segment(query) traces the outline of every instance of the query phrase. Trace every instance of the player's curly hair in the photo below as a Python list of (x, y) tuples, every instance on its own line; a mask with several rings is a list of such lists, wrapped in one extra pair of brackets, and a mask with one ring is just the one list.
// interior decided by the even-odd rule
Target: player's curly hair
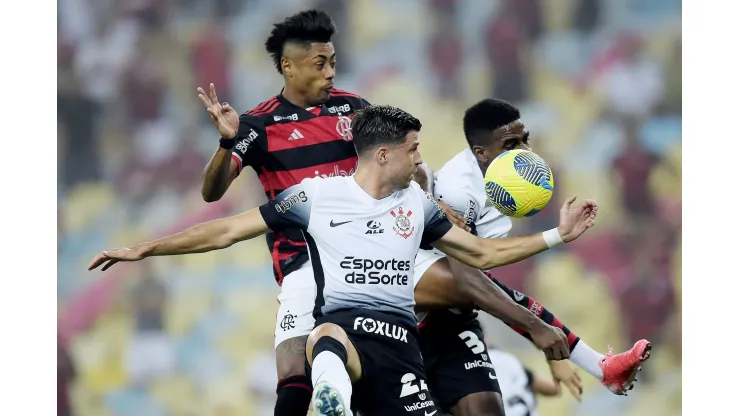
[(281, 60), (283, 56), (283, 50), (286, 43), (299, 43), (308, 46), (311, 42), (323, 43), (327, 43), (331, 41), (331, 37), (335, 34), (336, 30), (335, 24), (329, 15), (323, 11), (312, 9), (310, 10), (302, 11), (286, 18), (281, 22), (274, 24), (271, 32), (265, 43), (265, 49), (272, 56), (276, 69), (282, 74)]
[(360, 155), (365, 151), (383, 145), (397, 145), (404, 142), (409, 132), (421, 130), (422, 124), (418, 119), (402, 109), (387, 105), (377, 105), (368, 107), (358, 111), (351, 124), (353, 139), (356, 152)]
[(490, 139), (490, 135), (493, 131), (514, 121), (521, 117), (520, 110), (507, 101), (496, 99), (485, 99), (478, 102), (466, 110), (463, 120), (463, 127), (465, 136), (468, 143), (471, 148), (476, 145), (486, 145)]

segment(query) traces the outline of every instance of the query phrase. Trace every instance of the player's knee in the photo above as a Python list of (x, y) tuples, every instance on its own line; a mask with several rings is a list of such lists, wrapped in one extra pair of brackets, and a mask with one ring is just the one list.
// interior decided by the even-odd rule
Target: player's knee
[(481, 392), (472, 394), (467, 396), (462, 399), (453, 407), (452, 412), (455, 416), (504, 416), (505, 413), (501, 394), (492, 392)]
[(282, 380), (294, 376), (306, 376), (305, 368), (307, 336), (300, 336), (285, 340), (278, 345), (276, 349), (276, 358), (278, 378)]
[[(309, 361), (309, 365), (313, 362), (313, 358), (321, 351), (315, 349), (321, 340), (323, 348), (340, 349), (339, 354), (343, 355), (346, 357), (350, 342), (346, 333), (340, 326), (330, 323), (324, 323), (315, 328), (308, 337), (306, 352), (306, 357)], [(322, 342), (322, 338), (327, 338)]]

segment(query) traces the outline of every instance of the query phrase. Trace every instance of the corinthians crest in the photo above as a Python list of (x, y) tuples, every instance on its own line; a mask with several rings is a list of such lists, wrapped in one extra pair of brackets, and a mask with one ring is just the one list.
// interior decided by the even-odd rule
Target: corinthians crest
[(414, 233), (414, 228), (409, 218), (412, 214), (412, 211), (404, 212), (403, 208), (399, 207), (397, 210), (393, 210), (389, 213), (395, 218), (395, 223), (393, 228), (396, 234), (406, 239), (410, 237)]

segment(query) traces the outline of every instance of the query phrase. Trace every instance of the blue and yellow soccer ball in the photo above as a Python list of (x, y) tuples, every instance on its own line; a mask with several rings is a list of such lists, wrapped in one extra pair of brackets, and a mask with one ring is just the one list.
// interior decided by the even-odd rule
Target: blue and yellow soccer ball
[(504, 215), (517, 218), (533, 216), (547, 205), (552, 196), (554, 188), (554, 179), (551, 170), (546, 162), (539, 156), (531, 151), (521, 150), (511, 150), (501, 154), (491, 163), (485, 174), (485, 189), (488, 200)]

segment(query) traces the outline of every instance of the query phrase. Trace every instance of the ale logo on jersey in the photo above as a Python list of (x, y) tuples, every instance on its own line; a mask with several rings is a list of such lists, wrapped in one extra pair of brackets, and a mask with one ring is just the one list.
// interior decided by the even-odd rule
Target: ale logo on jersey
[(339, 116), (337, 121), (336, 128), (337, 133), (341, 136), (343, 140), (348, 141), (348, 142), (353, 140), (353, 137), (351, 129), (351, 119), (346, 116)]
[(385, 230), (381, 228), (381, 224), (377, 221), (371, 220), (369, 221), (368, 221), (366, 225), (368, 229), (365, 233), (366, 234), (382, 234)]
[(395, 218), (395, 224), (393, 228), (396, 234), (406, 239), (410, 237), (414, 233), (414, 228), (411, 222), (410, 217), (412, 215), (412, 211), (404, 212), (403, 208), (400, 207), (396, 210), (390, 211), (391, 216)]
[(353, 326), (356, 331), (359, 327), (366, 332), (384, 336), (407, 343), (408, 342), (407, 338), (408, 330), (393, 324), (376, 320), (371, 318), (356, 317)]

